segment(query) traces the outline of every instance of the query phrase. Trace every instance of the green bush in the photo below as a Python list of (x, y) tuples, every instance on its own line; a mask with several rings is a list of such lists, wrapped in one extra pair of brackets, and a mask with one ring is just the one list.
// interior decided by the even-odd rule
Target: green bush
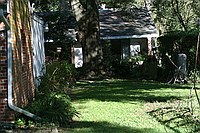
[[(48, 123), (53, 123), (59, 125), (65, 125), (69, 123), (72, 119), (72, 118), (78, 114), (76, 110), (72, 105), (71, 100), (68, 94), (68, 93), (65, 92), (74, 85), (75, 81), (74, 77), (75, 73), (75, 72), (71, 64), (70, 64), (65, 61), (60, 61), (62, 62), (54, 62), (54, 63), (47, 66), (46, 70), (46, 74), (42, 77), (40, 79), (40, 84), (36, 90), (35, 100), (27, 107), (26, 106), (26, 110), (30, 111), (30, 112), (39, 116)], [(15, 122), (19, 124), (19, 119)]]
[(64, 125), (69, 124), (74, 116), (78, 114), (74, 107), (73, 107), (69, 96), (65, 94), (61, 94), (52, 93), (48, 94), (40, 95), (40, 97), (31, 104), (27, 109), (28, 110), (38, 115), (44, 120), (50, 123), (54, 123), (60, 125)]
[(46, 68), (46, 72), (45, 76), (41, 77), (41, 81), (39, 88), (38, 86), (38, 91), (43, 93), (56, 92), (64, 92), (68, 91), (74, 86), (76, 81), (75, 76), (75, 71), (72, 65), (65, 61), (60, 61), (62, 62), (54, 62), (54, 63), (47, 66)]
[[(169, 73), (174, 73), (175, 68), (172, 64), (169, 59), (166, 55), (167, 54), (171, 56), (171, 58), (176, 65), (177, 61), (177, 58), (178, 54), (183, 53), (187, 55), (187, 69), (188, 73), (189, 73), (194, 70), (195, 55), (196, 49), (197, 40), (198, 32), (197, 30), (192, 30), (187, 32), (181, 31), (172, 32), (170, 33), (166, 33), (165, 35), (158, 38), (159, 48), (159, 56), (161, 57), (162, 61), (162, 70), (163, 74), (160, 75), (164, 76), (161, 78), (167, 79), (171, 74)], [(197, 65), (198, 69), (200, 69), (199, 65)]]

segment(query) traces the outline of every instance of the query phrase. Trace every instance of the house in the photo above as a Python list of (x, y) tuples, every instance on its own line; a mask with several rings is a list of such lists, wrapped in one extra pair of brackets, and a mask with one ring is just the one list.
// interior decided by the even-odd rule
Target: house
[(33, 100), (35, 88), (34, 84), (36, 76), (39, 76), (40, 71), (42, 71), (42, 65), (44, 62), (43, 42), (43, 25), (42, 21), (38, 18), (34, 17), (31, 13), (29, 0), (4, 0), (0, 2), (0, 123), (11, 123), (14, 121), (16, 113), (22, 113), (30, 117), (34, 117), (38, 118), (36, 115), (23, 109), (29, 102)]
[(116, 53), (121, 53), (121, 55), (122, 59), (126, 59), (130, 56), (133, 56), (138, 54), (138, 52), (143, 53), (152, 54), (152, 48), (156, 45), (155, 43), (155, 39), (159, 36), (158, 31), (155, 26), (151, 16), (147, 9), (143, 8), (133, 8), (125, 10), (110, 9), (106, 9), (100, 10), (100, 35), (102, 40), (108, 40), (110, 41), (112, 46), (121, 51), (116, 51)]
[[(158, 30), (157, 30), (155, 25), (150, 14), (147, 9), (143, 8), (133, 8), (125, 10), (117, 9), (106, 9), (104, 4), (104, 6), (99, 10), (100, 32), (100, 38), (103, 46), (103, 42), (108, 41), (109, 41), (112, 46), (113, 51), (111, 52), (115, 55), (120, 56), (121, 59), (126, 60), (131, 56), (134, 56), (138, 54), (138, 53), (152, 55), (153, 53), (153, 47), (156, 47), (156, 38), (159, 37)], [(82, 50), (80, 46), (76, 46), (75, 49), (75, 66), (80, 68), (83, 61), (82, 60), (82, 54), (79, 54), (83, 51)]]

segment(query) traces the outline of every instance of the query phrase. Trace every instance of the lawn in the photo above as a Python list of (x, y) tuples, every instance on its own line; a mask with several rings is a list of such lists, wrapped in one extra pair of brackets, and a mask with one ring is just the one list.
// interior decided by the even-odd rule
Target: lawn
[[(193, 132), (197, 132), (199, 128), (199, 123), (195, 120), (199, 118), (199, 108), (197, 105), (195, 97), (190, 99), (194, 102), (191, 102), (187, 99), (190, 93), (191, 87), (190, 85), (172, 85), (153, 82), (142, 81), (120, 80), (104, 80), (100, 81), (80, 81), (77, 83), (77, 87), (72, 93), (73, 103), (79, 113), (79, 117), (74, 118), (74, 121), (71, 125), (67, 132), (78, 133), (154, 133)], [(191, 111), (193, 113), (191, 116)]]

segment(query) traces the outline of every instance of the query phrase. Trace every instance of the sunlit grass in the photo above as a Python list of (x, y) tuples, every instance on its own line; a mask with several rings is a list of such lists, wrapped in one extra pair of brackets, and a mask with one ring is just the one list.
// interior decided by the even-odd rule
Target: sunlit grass
[(73, 95), (73, 103), (79, 113), (80, 113), (79, 118), (74, 118), (75, 123), (72, 123), (71, 127), (67, 132), (84, 133), (162, 133), (167, 132), (169, 133), (185, 131), (184, 129), (180, 128), (180, 130), (176, 128), (173, 129), (171, 126), (167, 126), (163, 123), (159, 122), (157, 118), (153, 116), (148, 113), (149, 109), (156, 109), (157, 106), (162, 103), (164, 105), (172, 103), (175, 101), (183, 101), (188, 98), (190, 87), (188, 86), (184, 86), (163, 84), (151, 82), (136, 81), (122, 80), (110, 80), (106, 81), (86, 81), (78, 82), (77, 89), (74, 90)]

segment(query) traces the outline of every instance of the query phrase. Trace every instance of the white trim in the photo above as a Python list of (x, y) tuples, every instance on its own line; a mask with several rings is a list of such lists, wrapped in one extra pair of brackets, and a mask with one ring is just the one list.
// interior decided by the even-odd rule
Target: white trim
[(125, 36), (110, 36), (104, 37), (100, 37), (100, 39), (104, 40), (117, 39), (123, 39), (136, 38), (142, 38), (155, 37), (159, 37), (159, 34), (147, 34), (145, 35), (139, 35)]

